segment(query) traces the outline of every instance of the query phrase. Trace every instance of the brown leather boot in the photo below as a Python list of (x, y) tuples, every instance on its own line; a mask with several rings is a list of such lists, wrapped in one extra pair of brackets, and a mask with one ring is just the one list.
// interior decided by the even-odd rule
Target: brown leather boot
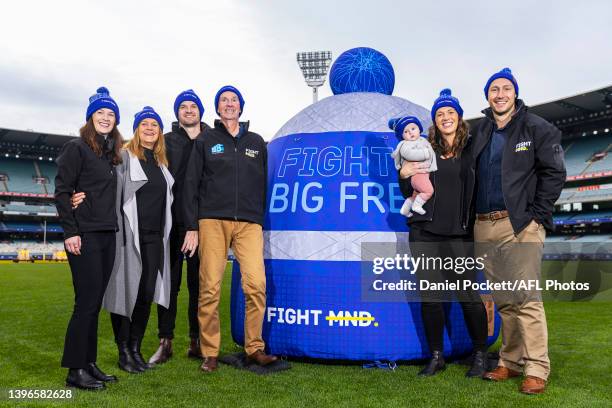
[(217, 370), (218, 366), (218, 361), (217, 357), (206, 357), (200, 367), (201, 370), (205, 372), (212, 372)]
[(533, 376), (527, 376), (523, 381), (519, 391), (526, 394), (539, 394), (544, 393), (546, 385), (546, 380)]
[(187, 356), (188, 358), (201, 359), (202, 359), (202, 355), (201, 352), (199, 339), (197, 337), (196, 339), (192, 338), (188, 349)]
[(258, 350), (253, 353), (247, 356), (247, 360), (248, 362), (252, 362), (260, 366), (265, 366), (274, 362), (278, 360), (279, 359), (275, 356), (271, 355), (266, 355), (262, 350)]
[(498, 366), (492, 371), (484, 373), (483, 379), (498, 382), (504, 381), (510, 378), (517, 377), (521, 375), (521, 373), (510, 369), (506, 367)]
[(171, 358), (172, 354), (172, 340), (167, 338), (161, 338), (160, 341), (159, 347), (149, 360), (148, 363), (153, 364), (162, 364), (166, 362)]

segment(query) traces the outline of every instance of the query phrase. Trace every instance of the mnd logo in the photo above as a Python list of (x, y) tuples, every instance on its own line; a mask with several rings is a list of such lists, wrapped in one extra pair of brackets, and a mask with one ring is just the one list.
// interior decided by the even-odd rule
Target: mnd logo
[(521, 142), (515, 145), (515, 152), (526, 151), (528, 151), (530, 147), (532, 142), (531, 141), (527, 141), (525, 142)]
[(224, 153), (224, 145), (222, 144), (216, 144), (211, 148), (211, 152), (214, 156), (216, 154), (220, 154)]

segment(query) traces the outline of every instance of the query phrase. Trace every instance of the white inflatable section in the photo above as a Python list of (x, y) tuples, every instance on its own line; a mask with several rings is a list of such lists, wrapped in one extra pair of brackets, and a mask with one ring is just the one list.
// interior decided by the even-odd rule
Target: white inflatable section
[(408, 232), (391, 232), (377, 231), (373, 232), (361, 231), (264, 231), (264, 259), (273, 259), (301, 260), (320, 261), (362, 261), (365, 257), (376, 256), (380, 254), (362, 254), (362, 243), (408, 243)]
[(307, 107), (284, 124), (276, 134), (272, 140), (285, 136), (300, 133), (317, 133), (339, 131), (355, 131), (392, 132), (388, 127), (388, 119), (408, 115), (419, 117), (426, 133), (431, 124), (430, 111), (423, 107), (402, 98), (376, 93), (348, 93), (325, 98), (318, 102)]

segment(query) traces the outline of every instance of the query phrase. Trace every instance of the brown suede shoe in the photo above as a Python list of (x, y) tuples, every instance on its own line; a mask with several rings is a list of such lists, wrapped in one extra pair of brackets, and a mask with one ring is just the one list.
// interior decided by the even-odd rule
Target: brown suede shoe
[(523, 381), (519, 391), (526, 394), (539, 394), (544, 393), (546, 384), (545, 380), (537, 377), (531, 376), (527, 376)]
[(217, 370), (218, 366), (218, 361), (217, 357), (206, 357), (200, 367), (201, 370), (205, 372), (212, 372)]
[(257, 350), (257, 351), (247, 356), (247, 361), (249, 362), (253, 362), (258, 365), (261, 366), (265, 366), (270, 364), (278, 360), (279, 359), (275, 356), (271, 355), (267, 355), (261, 350)]
[(156, 351), (151, 357), (148, 362), (150, 364), (162, 364), (166, 362), (171, 358), (173, 353), (172, 350), (172, 340), (167, 338), (161, 338), (159, 346)]
[(194, 339), (192, 338), (188, 349), (187, 356), (188, 358), (201, 359), (202, 357), (199, 339)]
[(483, 379), (497, 382), (504, 381), (510, 378), (517, 377), (522, 374), (518, 372), (501, 366), (497, 366), (493, 371), (487, 372), (484, 374)]

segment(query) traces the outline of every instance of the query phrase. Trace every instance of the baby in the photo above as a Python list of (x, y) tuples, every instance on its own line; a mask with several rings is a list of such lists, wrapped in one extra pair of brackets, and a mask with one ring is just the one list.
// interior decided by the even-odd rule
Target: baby
[(429, 173), (437, 170), (436, 156), (431, 145), (425, 138), (421, 137), (423, 130), (422, 125), (417, 117), (411, 116), (407, 116), (400, 118), (390, 119), (388, 124), (390, 129), (394, 130), (396, 137), (401, 141), (391, 155), (394, 159), (396, 170), (400, 169), (404, 161), (417, 162), (425, 163), (425, 167), (428, 173), (420, 173), (414, 174), (411, 178), (411, 184), (414, 190), (413, 195), (406, 199), (400, 210), (401, 214), (408, 217), (412, 217), (412, 211), (422, 215), (426, 213), (422, 206), (432, 197), (434, 190), (429, 178)]

